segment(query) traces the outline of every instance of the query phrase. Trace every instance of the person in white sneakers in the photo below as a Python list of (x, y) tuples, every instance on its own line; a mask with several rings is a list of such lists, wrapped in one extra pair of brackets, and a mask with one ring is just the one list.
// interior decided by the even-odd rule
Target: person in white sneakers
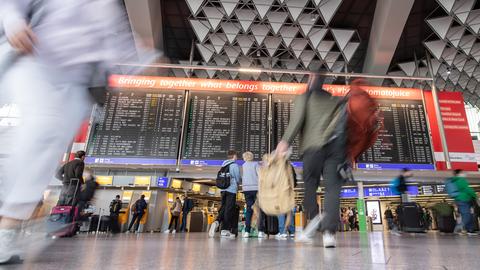
[(177, 197), (174, 204), (171, 209), (171, 218), (168, 230), (167, 229), (164, 233), (168, 234), (169, 233), (175, 234), (178, 226), (178, 223), (182, 208), (182, 203), (179, 197)]
[(238, 212), (236, 210), (236, 197), (238, 189), (238, 185), (241, 181), (240, 166), (236, 163), (237, 157), (237, 152), (234, 150), (229, 150), (227, 154), (228, 159), (223, 162), (222, 167), (228, 167), (228, 176), (230, 181), (230, 185), (225, 189), (221, 189), (221, 199), (222, 197), (221, 206), (216, 220), (211, 226), (209, 232), (209, 237), (214, 237), (215, 233), (220, 225), (221, 223), (221, 238), (235, 238), (236, 236), (232, 231), (233, 227), (239, 225), (233, 224), (235, 220), (234, 215), (238, 215)]
[(256, 200), (258, 189), (258, 176), (259, 166), (258, 162), (252, 161), (254, 160), (254, 156), (252, 152), (246, 152), (242, 155), (245, 162), (242, 166), (243, 173), (242, 182), (242, 188), (246, 203), (245, 228), (245, 230), (243, 234), (243, 238), (250, 238), (251, 227), (253, 212), (253, 206)]
[[(308, 90), (305, 94), (298, 96), (295, 100), (294, 111), (287, 129), (282, 139), (275, 150), (280, 154), (286, 154), (297, 134), (301, 134), (301, 149), (303, 153), (304, 169), (303, 173), (305, 194), (304, 204), (307, 215), (310, 222), (298, 240), (303, 241), (311, 241), (318, 228), (323, 232), (323, 244), (325, 248), (336, 247), (335, 234), (338, 227), (338, 219), (340, 200), (340, 192), (343, 181), (338, 169), (346, 162), (346, 117), (337, 111), (340, 99), (322, 89), (323, 82), (319, 75), (311, 75)], [(325, 198), (325, 212), (323, 216), (319, 215), (319, 207), (317, 203), (317, 191), (322, 175), (325, 182), (326, 191)]]

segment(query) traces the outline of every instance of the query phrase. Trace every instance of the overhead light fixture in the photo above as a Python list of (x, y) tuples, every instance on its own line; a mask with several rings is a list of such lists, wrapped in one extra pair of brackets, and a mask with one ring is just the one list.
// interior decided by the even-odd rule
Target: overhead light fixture
[(316, 15), (312, 13), (311, 16), (311, 21), (314, 22), (316, 21), (316, 17), (318, 17)]
[(261, 73), (262, 71), (261, 69), (249, 68), (241, 68), (240, 67), (239, 72), (252, 73)]
[(202, 179), (198, 180), (194, 180), (191, 182), (196, 183), (209, 183), (213, 181), (214, 180), (208, 179)]
[(447, 71), (446, 72), (448, 75), (451, 74), (452, 68), (451, 67), (447, 67)]

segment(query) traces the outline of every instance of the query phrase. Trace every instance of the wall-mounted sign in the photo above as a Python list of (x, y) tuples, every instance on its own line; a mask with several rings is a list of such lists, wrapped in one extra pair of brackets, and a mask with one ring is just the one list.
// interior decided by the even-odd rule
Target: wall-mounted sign
[(169, 203), (174, 202), (174, 194), (172, 193), (167, 193), (167, 199)]
[(192, 191), (195, 192), (200, 192), (201, 190), (201, 185), (197, 183), (193, 183), (192, 187)]
[(434, 185), (423, 185), (421, 186), (420, 187), (420, 195), (431, 195), (436, 194), (436, 189)]
[(135, 176), (134, 179), (134, 185), (137, 186), (149, 186), (151, 182), (151, 176)]
[[(392, 190), (391, 187), (387, 186), (382, 186), (384, 187), (365, 187), (364, 190), (364, 196), (367, 197), (381, 197), (396, 196)], [(418, 195), (418, 188), (419, 187), (411, 185), (407, 186), (407, 193), (410, 195), (414, 196)]]
[(113, 184), (113, 176), (96, 176), (95, 179), (98, 184), (102, 186), (108, 186)]
[(357, 198), (358, 196), (358, 189), (356, 188), (342, 188), (340, 194), (341, 198)]
[(167, 177), (158, 177), (157, 180), (157, 186), (161, 188), (168, 188), (169, 180), (169, 178)]
[(111, 75), (109, 78), (109, 86), (114, 88), (145, 89), (178, 90), (210, 91), (229, 92), (263, 93), (292, 94), (299, 94), (305, 92), (308, 84), (276, 82), (254, 81), (226, 80), (210, 79), (188, 78), (165, 77), (151, 76), (139, 76), (117, 75)]
[(445, 185), (443, 184), (439, 185), (436, 185), (436, 190), (438, 194), (442, 194), (446, 193), (445, 189)]
[(122, 202), (127, 203), (129, 203), (131, 200), (133, 195), (133, 191), (129, 190), (125, 191), (123, 191), (122, 198)]
[(171, 188), (176, 189), (181, 189), (182, 187), (182, 181), (177, 179), (174, 179), (173, 181), (172, 179)]

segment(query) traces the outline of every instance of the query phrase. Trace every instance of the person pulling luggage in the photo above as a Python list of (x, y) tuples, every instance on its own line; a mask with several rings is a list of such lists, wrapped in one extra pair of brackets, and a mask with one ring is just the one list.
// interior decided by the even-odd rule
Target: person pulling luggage
[[(304, 168), (304, 182), (305, 192), (304, 205), (309, 223), (299, 240), (304, 241), (311, 241), (318, 226), (323, 234), (323, 247), (336, 247), (335, 233), (338, 227), (338, 217), (340, 201), (340, 191), (343, 182), (337, 168), (346, 161), (345, 117), (339, 116), (332, 118), (335, 113), (340, 100), (321, 88), (324, 82), (319, 76), (311, 75), (309, 83), (308, 92), (296, 98), (294, 104), (294, 111), (287, 129), (276, 149), (276, 154), (285, 154), (296, 136), (300, 133), (302, 145)], [(326, 190), (325, 199), (325, 211), (323, 221), (319, 213), (319, 208), (317, 202), (317, 191), (322, 174), (325, 181)]]
[(466, 179), (466, 175), (461, 169), (457, 169), (453, 171), (453, 177), (449, 178), (445, 183), (445, 187), (449, 196), (454, 199), (460, 213), (463, 226), (467, 232), (467, 235), (477, 235), (474, 230), (473, 217), (471, 211), (474, 203), (476, 204), (477, 199), (477, 195), (474, 190), (470, 187), (468, 182)]
[(66, 163), (57, 171), (56, 178), (62, 181), (63, 185), (60, 195), (59, 201), (57, 203), (58, 206), (63, 205), (75, 205), (73, 196), (77, 183), (71, 184), (72, 179), (76, 179), (73, 181), (78, 181), (78, 185), (80, 186), (84, 184), (83, 174), (84, 172), (85, 164), (84, 162), (86, 155), (85, 151), (76, 151), (74, 159)]

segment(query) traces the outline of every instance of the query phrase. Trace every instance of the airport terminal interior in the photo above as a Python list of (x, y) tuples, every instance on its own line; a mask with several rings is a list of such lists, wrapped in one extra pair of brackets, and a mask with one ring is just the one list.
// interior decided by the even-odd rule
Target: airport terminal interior
[[(3, 31), (0, 23), (0, 269), (477, 269), (480, 266), (480, 0), (111, 0), (119, 5), (125, 15), (129, 40), (142, 61), (115, 61), (105, 76), (107, 85), (88, 88), (93, 104), (68, 144), (62, 145), (62, 159), (54, 164), (56, 175), (36, 175), (44, 180), (23, 184), (24, 189), (42, 186), (41, 192), (14, 193), (22, 179), (8, 180), (15, 154), (61, 138), (54, 127), (48, 136), (20, 145), (9, 143), (29, 120), (19, 104), (3, 97), (2, 86), (15, 87), (15, 84), (1, 83), (9, 78), (8, 67), (1, 66), (3, 36), (15, 48), (22, 45)], [(33, 3), (30, 20), (35, 35), (35, 23), (46, 26), (68, 12), (67, 8), (55, 10), (48, 1), (18, 1)], [(374, 108), (372, 113), (369, 106), (354, 109), (354, 90), (362, 90)], [(360, 146), (361, 152), (351, 159), (335, 163), (332, 177), (332, 157)], [(24, 219), (5, 210), (24, 212), (29, 196), (41, 198)], [(58, 36), (81, 33), (70, 41), (84, 40), (79, 28), (61, 26)], [(323, 143), (312, 159), (312, 150), (306, 146), (321, 137)], [(147, 46), (154, 49), (156, 55), (145, 60), (140, 56)], [(34, 153), (39, 159), (49, 158), (50, 147)], [(358, 115), (367, 114), (376, 122), (355, 122)], [(16, 224), (14, 240), (8, 240), (4, 232)], [(312, 171), (321, 170), (317, 185), (312, 189)], [(309, 126), (321, 121), (327, 121), (314, 135)], [(9, 17), (0, 10), (0, 20), (8, 31)], [(346, 134), (343, 150), (330, 150)], [(323, 103), (314, 103), (319, 90), (327, 96)], [(338, 213), (331, 214), (332, 202), (339, 200)], [(25, 199), (12, 209), (12, 196)], [(38, 27), (39, 40), (33, 39), (42, 48), (42, 27)], [(280, 149), (288, 141), (288, 160)], [(78, 49), (79, 58), (95, 57)], [(330, 112), (325, 109), (335, 100), (337, 103)], [(100, 71), (89, 67), (89, 72), (98, 76)], [(42, 11), (37, 22), (35, 7)], [(354, 124), (362, 131), (352, 134)], [(29, 171), (31, 162), (21, 168)], [(123, 48), (118, 43), (109, 46)]]

